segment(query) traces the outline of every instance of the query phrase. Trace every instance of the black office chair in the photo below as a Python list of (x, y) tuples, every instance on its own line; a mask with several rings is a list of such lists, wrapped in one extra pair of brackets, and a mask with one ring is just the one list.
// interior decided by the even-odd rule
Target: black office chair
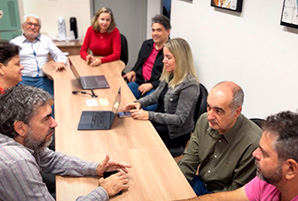
[(121, 51), (120, 60), (124, 62), (125, 64), (126, 66), (128, 62), (128, 46), (126, 37), (122, 34), (120, 34), (121, 38)]
[(262, 128), (262, 123), (266, 120), (259, 118), (251, 118), (250, 120), (252, 121), (256, 124), (261, 128)]
[(200, 83), (200, 95), (199, 95), (195, 111), (194, 115), (194, 119), (195, 125), (197, 121), (201, 115), (202, 114), (206, 112), (207, 110), (207, 100), (208, 92), (206, 88), (203, 84)]
[[(201, 114), (205, 113), (207, 110), (207, 100), (208, 92), (204, 85), (202, 84), (200, 84), (200, 94), (197, 101), (194, 116), (194, 121), (196, 125), (196, 123)], [(188, 135), (188, 138), (183, 139), (183, 145), (182, 145), (179, 147), (169, 148), (169, 150), (172, 156), (174, 157), (178, 157), (182, 155), (184, 151), (188, 141), (190, 137), (190, 135)]]

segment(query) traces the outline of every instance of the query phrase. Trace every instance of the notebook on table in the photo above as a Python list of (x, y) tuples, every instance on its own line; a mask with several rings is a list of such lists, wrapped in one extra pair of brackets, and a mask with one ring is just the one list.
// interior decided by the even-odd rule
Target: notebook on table
[(95, 89), (110, 88), (110, 87), (104, 75), (88, 76), (80, 76), (78, 72), (72, 63), (70, 59), (69, 58), (70, 67), (77, 80), (78, 80), (80, 84), (83, 89)]
[(115, 100), (110, 111), (84, 111), (82, 112), (78, 128), (78, 130), (107, 130), (111, 128), (116, 114), (120, 105), (121, 97), (121, 87), (120, 87), (115, 98)]

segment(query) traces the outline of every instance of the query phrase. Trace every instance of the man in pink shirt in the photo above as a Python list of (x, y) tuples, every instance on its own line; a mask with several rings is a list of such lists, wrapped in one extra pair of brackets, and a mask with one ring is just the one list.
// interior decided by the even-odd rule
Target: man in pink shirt
[[(170, 20), (166, 16), (160, 15), (155, 15), (152, 19), (152, 26), (151, 24), (152, 32), (152, 38), (144, 41), (141, 48), (139, 52), (138, 58), (133, 68), (127, 73), (122, 77), (129, 82), (128, 85), (134, 95), (136, 99), (146, 96), (154, 92), (154, 91), (159, 85), (159, 79), (163, 69), (163, 50), (164, 44), (168, 41), (171, 27)], [(155, 111), (157, 107), (157, 104), (153, 104), (148, 106), (142, 109), (149, 111)]]
[(298, 201), (298, 120), (298, 114), (289, 111), (285, 111), (268, 117), (262, 125), (264, 131), (260, 141), (259, 146), (253, 153), (253, 155), (256, 159), (257, 172), (257, 176), (244, 186), (234, 191), (215, 193), (197, 197), (192, 199), (187, 199), (190, 201), (202, 201), (206, 200), (219, 201), (226, 200), (241, 201), (245, 200), (254, 201)]

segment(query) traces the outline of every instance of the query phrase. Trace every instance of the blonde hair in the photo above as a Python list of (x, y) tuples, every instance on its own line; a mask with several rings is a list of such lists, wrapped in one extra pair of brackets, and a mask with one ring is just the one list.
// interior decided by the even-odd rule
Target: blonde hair
[(176, 67), (173, 72), (174, 73), (168, 72), (166, 70), (164, 66), (160, 79), (160, 81), (164, 81), (168, 83), (168, 86), (173, 88), (184, 81), (188, 75), (192, 75), (197, 81), (199, 84), (199, 80), (196, 75), (195, 70), (192, 53), (189, 44), (184, 39), (180, 38), (175, 38), (167, 41), (164, 46), (165, 47), (172, 53), (175, 59), (176, 63)]
[(116, 25), (113, 14), (111, 9), (106, 7), (102, 7), (102, 8), (98, 10), (91, 20), (91, 23), (93, 30), (98, 32), (100, 31), (100, 27), (98, 23), (98, 16), (99, 18), (100, 14), (105, 13), (109, 13), (111, 17), (111, 22), (109, 27), (108, 28), (107, 33), (111, 33), (116, 26)]

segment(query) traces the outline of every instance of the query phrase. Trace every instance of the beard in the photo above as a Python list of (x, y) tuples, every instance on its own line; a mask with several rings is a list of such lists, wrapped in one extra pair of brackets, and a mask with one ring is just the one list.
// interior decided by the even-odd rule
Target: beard
[(47, 136), (51, 133), (54, 132), (54, 128), (53, 128), (51, 129), (50, 129), (44, 139), (40, 140), (35, 139), (31, 130), (29, 130), (27, 135), (26, 136), (24, 140), (24, 143), (25, 147), (29, 148), (35, 151), (37, 151), (46, 147), (50, 145), (53, 139), (53, 135), (49, 140), (47, 140)]
[(255, 164), (257, 168), (257, 175), (260, 179), (265, 181), (270, 184), (275, 185), (282, 179), (282, 163), (280, 163), (278, 167), (275, 169), (273, 174), (269, 175), (264, 175), (261, 171), (261, 169), (257, 160), (256, 159)]
[(27, 31), (25, 31), (24, 34), (25, 36), (31, 39), (34, 39), (38, 37), (39, 35), (39, 33), (31, 33), (31, 34)]

